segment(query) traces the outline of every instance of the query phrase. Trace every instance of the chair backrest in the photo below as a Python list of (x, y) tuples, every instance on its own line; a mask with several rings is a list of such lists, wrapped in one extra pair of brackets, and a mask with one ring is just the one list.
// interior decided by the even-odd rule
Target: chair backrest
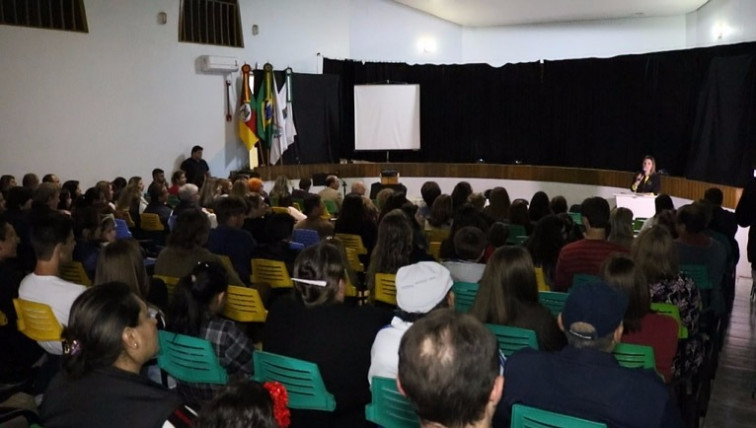
[(549, 309), (554, 316), (555, 316), (562, 312), (568, 293), (558, 292), (545, 291), (541, 291), (539, 294), (539, 302), (544, 306)]
[(557, 427), (562, 428), (607, 428), (606, 424), (587, 420), (558, 413), (530, 407), (520, 404), (516, 404), (512, 406), (511, 419), (511, 428), (553, 428)]
[(226, 303), (223, 310), (223, 315), (228, 318), (238, 322), (265, 322), (267, 315), (267, 311), (264, 306), (258, 290), (251, 288), (229, 285), (226, 294)]
[(322, 200), (323, 203), (326, 209), (328, 214), (332, 217), (336, 215), (339, 211), (339, 210), (336, 204), (333, 200)]
[(449, 238), (450, 234), (450, 229), (428, 229), (423, 231), (429, 243), (436, 242), (442, 242)]
[(374, 292), (374, 299), (378, 301), (396, 306), (397, 305), (396, 296), (396, 289), (395, 282), (396, 276), (395, 274), (381, 273), (375, 273)]
[(578, 273), (573, 275), (572, 283), (572, 287), (580, 284), (600, 282), (600, 277), (596, 275), (583, 273)]
[(435, 260), (440, 262), (441, 260), (440, 254), (442, 243), (443, 242), (437, 241), (433, 241), (429, 242), (428, 250), (428, 254), (430, 254)]
[(221, 263), (229, 274), (233, 273), (232, 272), (236, 273), (236, 271), (233, 265), (229, 256), (221, 254), (216, 254), (216, 255), (219, 259)]
[(317, 231), (310, 229), (294, 229), (292, 236), (292, 241), (300, 243), (307, 247), (318, 244), (320, 241), (320, 237)]
[(523, 348), (528, 347), (535, 349), (539, 349), (535, 331), (516, 327), (490, 324), (484, 324), (495, 335), (501, 351), (507, 357), (516, 351)]
[(380, 377), (372, 377), (371, 390), (372, 398), (371, 403), (366, 406), (365, 412), (367, 420), (376, 424), (384, 428), (419, 428), (420, 424), (419, 419), (414, 409), (409, 401), (398, 390), (396, 386), (396, 379)]
[(352, 269), (356, 272), (364, 272), (364, 264), (360, 261), (357, 250), (353, 248), (347, 247), (345, 248), (347, 259), (347, 261)]
[(655, 369), (656, 366), (655, 361), (653, 348), (650, 346), (625, 343), (618, 343), (613, 350), (613, 354), (621, 366), (631, 368)]
[(293, 287), (293, 283), (289, 275), (285, 264), (283, 261), (264, 259), (253, 259), (251, 261), (252, 272), (250, 277), (252, 284), (267, 284), (272, 288), (289, 288)]
[(582, 225), (582, 215), (581, 213), (573, 212), (569, 212), (568, 214), (573, 221), (576, 225)]
[(550, 291), (550, 287), (546, 282), (543, 268), (540, 266), (536, 266), (534, 269), (538, 291)]
[(680, 266), (680, 270), (692, 278), (696, 286), (700, 290), (711, 290), (713, 287), (708, 274), (708, 270), (707, 266), (703, 265), (686, 264)]
[(56, 318), (50, 306), (46, 304), (15, 298), (13, 303), (17, 316), (17, 327), (20, 332), (35, 341), (60, 341), (61, 337), (62, 327)]
[(132, 235), (125, 220), (118, 218), (115, 219), (116, 231), (116, 238), (120, 240), (121, 239), (127, 239), (132, 237)]
[(360, 293), (357, 288), (353, 283), (351, 277), (351, 275), (346, 275), (344, 294), (345, 297), (361, 297)]
[(136, 226), (128, 210), (117, 210), (114, 214), (115, 218), (124, 220), (129, 228), (133, 228)]
[(165, 230), (163, 225), (158, 214), (152, 213), (140, 213), (140, 227), (143, 231), (154, 232), (161, 232)]
[(288, 406), (293, 409), (305, 409), (329, 411), (335, 410), (336, 404), (334, 396), (327, 391), (317, 364), (264, 351), (259, 351), (254, 353), (254, 379), (259, 382), (272, 381), (277, 381), (284, 385), (287, 391), (289, 400)]
[(158, 334), (159, 342), (159, 350), (157, 358), (159, 367), (176, 379), (185, 382), (197, 383), (226, 384), (228, 380), (227, 372), (220, 364), (211, 343), (204, 339), (160, 330)]
[(524, 226), (516, 224), (509, 224), (509, 233), (507, 241), (507, 244), (514, 245), (519, 245), (524, 241), (522, 237), (527, 238), (527, 232)]
[(153, 277), (162, 280), (166, 286), (167, 292), (169, 296), (173, 296), (176, 286), (180, 279), (181, 278), (171, 276), (159, 275), (153, 275)]
[(454, 293), (455, 309), (458, 312), (468, 312), (474, 300), (479, 288), (479, 283), (459, 282), (454, 282), (452, 289)]
[(61, 263), (59, 267), (59, 277), (67, 281), (86, 286), (90, 286), (92, 285), (91, 281), (84, 268), (81, 262), (75, 261), (71, 261), (66, 263)]
[(355, 249), (358, 255), (367, 255), (367, 249), (364, 245), (361, 236), (356, 234), (336, 233), (335, 236), (340, 240), (341, 240), (346, 248), (351, 248)]
[(284, 214), (289, 214), (289, 210), (285, 207), (276, 206), (272, 207), (272, 211), (275, 213)]
[(688, 339), (688, 329), (682, 324), (680, 316), (679, 307), (674, 304), (668, 303), (651, 303), (651, 310), (660, 314), (671, 317), (677, 321), (679, 327), (678, 336), (679, 339)]

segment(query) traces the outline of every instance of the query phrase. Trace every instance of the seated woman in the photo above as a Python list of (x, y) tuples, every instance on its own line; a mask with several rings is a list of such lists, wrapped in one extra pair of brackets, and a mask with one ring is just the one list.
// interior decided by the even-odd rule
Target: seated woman
[(559, 328), (556, 320), (549, 310), (540, 304), (534, 268), (529, 254), (524, 247), (505, 246), (496, 250), (487, 264), (475, 299), (469, 313), (484, 323), (512, 326), (535, 331), (538, 341), (539, 349), (545, 351), (561, 350), (566, 344), (566, 338)]
[(285, 388), (279, 382), (266, 382), (262, 384), (252, 381), (242, 381), (223, 387), (211, 401), (204, 406), (195, 423), (193, 428), (283, 428), (289, 425), (290, 414), (287, 405), (287, 397)]
[(632, 243), (634, 237), (633, 224), (633, 212), (627, 208), (621, 207), (616, 207), (610, 212), (609, 227), (609, 234), (607, 237), (607, 241), (617, 244), (629, 249)]
[(534, 265), (543, 268), (544, 280), (549, 287), (553, 286), (555, 269), (559, 253), (561, 249), (565, 244), (566, 225), (562, 219), (556, 215), (547, 215), (542, 218), (536, 223), (532, 234), (524, 245), (530, 253)]
[(377, 227), (375, 223), (371, 218), (363, 202), (362, 197), (358, 194), (353, 193), (347, 195), (344, 199), (339, 216), (335, 224), (335, 233), (353, 234), (361, 237), (363, 244), (368, 252), (368, 259), (376, 243)]
[(120, 283), (109, 283), (87, 289), (74, 301), (67, 326), (62, 333), (63, 343), (62, 372), (55, 377), (46, 391), (40, 409), (40, 416), (45, 427), (118, 428), (147, 427), (181, 427), (190, 426), (194, 413), (184, 407), (179, 395), (139, 375), (142, 365), (154, 357), (158, 350), (156, 320), (150, 317), (146, 305), (127, 285)]
[(88, 207), (77, 210), (74, 216), (74, 231), (76, 240), (76, 244), (73, 254), (73, 260), (81, 262), (90, 279), (94, 278), (100, 252), (104, 246), (116, 240), (115, 221), (114, 216), (100, 214), (96, 208), (92, 207)]
[[(168, 308), (166, 331), (203, 338), (211, 342), (221, 365), (231, 377), (248, 377), (253, 371), (252, 358), (254, 347), (252, 341), (241, 331), (236, 326), (234, 322), (218, 315), (224, 306), (228, 282), (225, 270), (220, 264), (202, 262), (196, 265), (191, 273), (181, 279), (177, 285), (176, 293)], [(177, 389), (187, 403), (198, 408), (213, 396), (221, 385), (186, 383), (178, 382)]]
[(343, 304), (347, 264), (337, 246), (327, 241), (303, 250), (296, 261), (294, 269), (294, 294), (275, 300), (267, 317), (264, 345), (264, 350), (316, 363), (322, 375), (327, 390), (335, 396), (337, 405), (335, 412), (325, 412), (292, 410), (292, 427), (365, 427), (365, 406), (370, 400), (371, 396), (367, 379), (372, 343), (378, 330), (390, 322), (391, 314), (370, 306), (360, 306), (354, 307)]
[(651, 301), (646, 278), (628, 255), (614, 254), (605, 261), (601, 270), (601, 278), (624, 293), (628, 299), (628, 305), (623, 322), (624, 328), (622, 342), (652, 346), (654, 351), (657, 372), (663, 375), (666, 382), (672, 380), (672, 363), (677, 350), (678, 340), (678, 323), (671, 317), (651, 312), (650, 307)]

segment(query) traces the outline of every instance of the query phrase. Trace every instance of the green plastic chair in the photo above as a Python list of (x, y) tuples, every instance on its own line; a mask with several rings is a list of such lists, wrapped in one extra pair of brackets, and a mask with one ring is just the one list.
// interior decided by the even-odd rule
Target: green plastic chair
[(545, 291), (541, 291), (539, 294), (539, 301), (544, 307), (548, 308), (555, 317), (562, 312), (565, 302), (568, 296), (568, 293), (560, 292)]
[(516, 327), (490, 324), (484, 325), (495, 335), (501, 351), (507, 358), (516, 351), (523, 348), (528, 347), (538, 350), (539, 348), (535, 331)]
[(660, 314), (672, 317), (674, 319), (677, 321), (679, 327), (678, 338), (681, 339), (687, 339), (689, 335), (688, 329), (683, 325), (681, 321), (679, 309), (676, 305), (669, 303), (651, 303), (651, 310)]
[(558, 413), (526, 406), (521, 404), (516, 404), (512, 406), (511, 421), (511, 428), (607, 428), (606, 424), (587, 420)]
[(653, 348), (650, 346), (625, 343), (618, 343), (613, 350), (613, 354), (621, 366), (629, 368), (634, 368), (655, 369), (656, 367)]
[(709, 278), (708, 272), (708, 268), (704, 265), (697, 265), (687, 264), (685, 265), (681, 265), (680, 268), (681, 272), (685, 273), (693, 279), (696, 286), (699, 290), (713, 290), (713, 285)]
[(468, 312), (474, 300), (479, 288), (479, 283), (459, 282), (454, 282), (452, 289), (454, 293), (455, 309), (458, 312)]
[(328, 411), (335, 411), (336, 403), (334, 396), (327, 391), (317, 364), (264, 351), (254, 353), (254, 380), (259, 382), (272, 381), (277, 381), (284, 385), (287, 391), (289, 399), (289, 408), (296, 409), (304, 409)]
[(574, 224), (579, 225), (583, 224), (582, 223), (582, 214), (578, 212), (569, 212), (568, 214), (574, 223)]
[(185, 382), (193, 383), (226, 384), (228, 380), (227, 372), (220, 364), (211, 343), (204, 339), (160, 330), (158, 334), (160, 348), (157, 359), (159, 367), (176, 379)]
[(573, 274), (572, 287), (574, 287), (580, 284), (600, 282), (600, 277), (596, 275), (581, 273), (577, 274)]
[(644, 217), (635, 217), (633, 221), (632, 228), (635, 234), (639, 233), (645, 223), (648, 219)]
[(420, 424), (419, 419), (414, 409), (410, 403), (397, 389), (395, 379), (380, 377), (373, 377), (371, 385), (372, 402), (366, 406), (365, 412), (367, 420), (376, 424), (384, 428), (419, 428)]
[(335, 202), (331, 200), (322, 200), (323, 203), (331, 216), (331, 217), (335, 217), (338, 214), (339, 210)]
[[(520, 245), (527, 237), (527, 233), (525, 227), (521, 225), (515, 224), (509, 224), (509, 233), (508, 238), (506, 242), (510, 245)], [(520, 237), (525, 237), (524, 239)]]

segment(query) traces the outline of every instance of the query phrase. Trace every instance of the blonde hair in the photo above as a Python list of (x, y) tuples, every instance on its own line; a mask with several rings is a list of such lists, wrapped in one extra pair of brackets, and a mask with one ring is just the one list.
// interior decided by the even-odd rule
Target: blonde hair
[(114, 282), (121, 282), (127, 284), (135, 294), (145, 301), (149, 292), (150, 285), (148, 276), (145, 269), (142, 255), (139, 247), (134, 240), (124, 239), (112, 243), (105, 246), (102, 250), (97, 263), (95, 278), (95, 285), (99, 285)]
[(673, 278), (679, 274), (679, 256), (670, 232), (666, 227), (657, 225), (642, 231), (634, 241), (631, 247), (631, 255), (646, 277), (649, 283), (655, 283), (668, 278)]

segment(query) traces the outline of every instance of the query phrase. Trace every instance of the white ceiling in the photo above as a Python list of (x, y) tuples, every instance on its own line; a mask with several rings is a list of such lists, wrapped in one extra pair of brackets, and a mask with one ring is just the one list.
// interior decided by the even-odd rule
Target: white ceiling
[(695, 11), (709, 1), (707, 0), (393, 0), (400, 3), (462, 26), (477, 27), (572, 21), (592, 20), (618, 18), (680, 15)]

